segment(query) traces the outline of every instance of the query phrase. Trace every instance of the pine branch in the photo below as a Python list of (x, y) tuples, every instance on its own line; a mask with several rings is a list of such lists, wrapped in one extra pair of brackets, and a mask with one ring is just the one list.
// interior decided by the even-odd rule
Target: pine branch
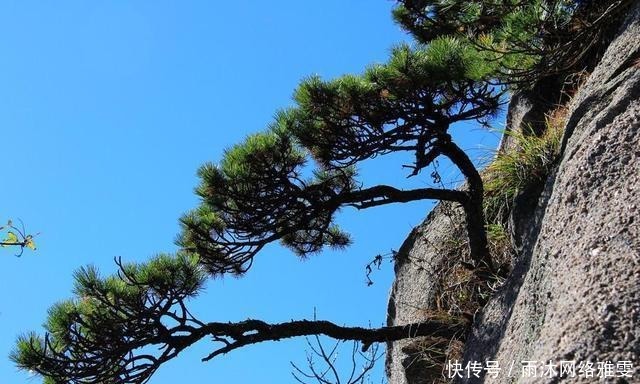
[(429, 199), (434, 199), (461, 203), (462, 204), (468, 200), (468, 195), (461, 191), (445, 189), (427, 188), (408, 190), (401, 190), (390, 186), (380, 185), (366, 189), (348, 193), (341, 197), (340, 201), (341, 205), (345, 205), (352, 206), (358, 209), (362, 209), (394, 203), (404, 203), (418, 200)]
[(215, 341), (221, 342), (225, 345), (210, 354), (202, 360), (207, 361), (215, 357), (244, 346), (269, 341), (276, 341), (289, 338), (314, 335), (324, 335), (339, 340), (355, 340), (363, 343), (362, 351), (366, 351), (372, 343), (383, 342), (390, 342), (408, 338), (423, 336), (429, 336), (449, 338), (463, 334), (468, 325), (466, 322), (450, 323), (432, 320), (400, 326), (393, 326), (377, 328), (348, 327), (340, 326), (328, 321), (320, 321), (301, 320), (275, 324), (270, 324), (260, 320), (246, 320), (238, 323), (209, 323), (198, 331), (198, 335), (204, 333), (213, 337)]

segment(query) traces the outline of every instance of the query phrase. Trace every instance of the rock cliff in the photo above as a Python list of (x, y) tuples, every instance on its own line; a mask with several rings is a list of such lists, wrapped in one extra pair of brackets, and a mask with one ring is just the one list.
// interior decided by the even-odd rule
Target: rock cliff
[[(468, 362), (498, 361), (502, 371), (494, 378), (484, 372), (478, 379), (463, 372), (463, 382), (503, 383), (508, 382), (558, 382), (566, 380), (552, 374), (544, 375), (544, 368), (529, 377), (522, 374), (521, 361), (535, 361), (537, 366), (563, 361), (590, 362), (594, 364), (594, 378), (579, 374), (567, 382), (593, 382), (599, 380), (597, 363), (631, 361), (635, 371), (632, 377), (609, 378), (611, 382), (640, 382), (640, 263), (640, 1), (635, 1), (619, 31), (595, 67), (569, 101), (558, 165), (532, 199), (516, 200), (511, 212), (510, 229), (515, 250), (510, 272), (492, 294), (484, 307), (472, 314), (473, 325), (465, 341), (437, 346), (434, 340), (409, 339), (388, 345), (386, 368), (390, 384), (435, 382), (444, 367), (433, 358), (424, 357), (438, 347), (446, 358), (459, 358), (463, 366)], [(461, 215), (454, 208), (441, 204), (407, 239), (400, 250), (395, 267), (396, 278), (390, 295), (388, 323), (395, 325), (418, 321), (438, 313), (442, 296), (442, 273), (452, 273), (452, 258), (463, 257), (455, 246), (447, 246), (465, 237), (460, 230)], [(525, 94), (513, 97), (509, 112), (509, 129), (517, 130), (529, 114), (541, 113)]]

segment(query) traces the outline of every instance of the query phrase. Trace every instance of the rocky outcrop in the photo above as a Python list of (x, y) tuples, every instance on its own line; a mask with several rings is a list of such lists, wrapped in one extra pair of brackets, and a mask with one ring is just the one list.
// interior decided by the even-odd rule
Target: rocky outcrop
[[(618, 36), (609, 46), (600, 62), (572, 99), (565, 129), (560, 162), (556, 171), (547, 181), (532, 213), (527, 216), (526, 225), (516, 228), (520, 242), (513, 270), (503, 285), (476, 317), (464, 350), (464, 361), (497, 360), (503, 369), (498, 376), (464, 379), (460, 381), (494, 383), (517, 382), (558, 382), (564, 379), (539, 372), (533, 377), (523, 377), (520, 362), (535, 361), (537, 365), (564, 360), (594, 363), (595, 378), (578, 375), (569, 382), (598, 382), (597, 362), (631, 361), (635, 369), (640, 363), (640, 23), (640, 2), (636, 2)], [(415, 230), (403, 247), (396, 269), (396, 276), (389, 307), (389, 324), (401, 324), (422, 319), (416, 309), (433, 307), (437, 271), (447, 262), (442, 252), (433, 246), (456, 230), (456, 225), (438, 208), (427, 218), (426, 222)], [(428, 382), (420, 368), (411, 370), (410, 340), (390, 345), (387, 360), (388, 379), (391, 384)], [(511, 109), (511, 124), (518, 124), (532, 107), (518, 100), (513, 104), (529, 110)], [(619, 382), (640, 382), (640, 372), (636, 371), (633, 378), (618, 378)], [(420, 269), (405, 260), (422, 259), (426, 267)]]
[[(466, 235), (462, 229), (462, 211), (453, 209), (450, 204), (441, 204), (432, 210), (423, 224), (414, 229), (398, 251), (394, 268), (396, 276), (389, 299), (387, 324), (392, 325), (414, 323), (427, 319), (435, 306), (438, 289), (439, 275), (445, 273), (447, 264), (452, 257), (452, 249), (446, 245), (453, 239), (462, 238)], [(390, 383), (406, 383), (405, 375), (413, 376), (411, 383), (431, 383), (424, 373), (428, 368), (429, 363), (421, 359), (420, 346), (422, 339), (407, 339), (387, 344), (386, 365), (387, 374)]]

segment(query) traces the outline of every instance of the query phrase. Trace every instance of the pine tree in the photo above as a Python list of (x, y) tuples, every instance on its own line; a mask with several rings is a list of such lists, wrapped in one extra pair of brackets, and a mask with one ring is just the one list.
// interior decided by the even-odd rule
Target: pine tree
[[(275, 325), (252, 319), (237, 323), (205, 322), (192, 316), (184, 301), (199, 294), (208, 276), (246, 273), (264, 246), (277, 240), (301, 257), (321, 251), (325, 247), (343, 248), (350, 244), (349, 236), (334, 223), (335, 215), (342, 208), (365, 209), (382, 205), (432, 199), (459, 204), (464, 211), (474, 272), (485, 277), (497, 269), (488, 252), (483, 209), (483, 185), (481, 176), (466, 153), (451, 138), (448, 129), (459, 121), (476, 121), (482, 125), (495, 114), (509, 85), (525, 86), (530, 81), (567, 69), (585, 48), (568, 33), (575, 27), (592, 37), (599, 33), (601, 18), (583, 10), (604, 8), (614, 14), (625, 1), (596, 2), (560, 0), (517, 1), (399, 0), (393, 15), (397, 21), (416, 38), (416, 44), (395, 46), (387, 62), (369, 67), (361, 75), (349, 75), (327, 81), (314, 76), (304, 80), (294, 94), (294, 107), (278, 112), (272, 124), (264, 131), (227, 150), (219, 164), (204, 164), (199, 171), (200, 183), (196, 191), (202, 202), (181, 219), (182, 231), (177, 241), (182, 249), (175, 255), (160, 255), (143, 264), (126, 264), (118, 260), (119, 273), (103, 278), (94, 267), (81, 268), (75, 275), (75, 298), (55, 305), (50, 309), (44, 338), (34, 333), (20, 338), (12, 357), (19, 367), (41, 374), (47, 383), (144, 383), (159, 366), (199, 340), (209, 337), (216, 345), (204, 361), (250, 344), (299, 336), (323, 334), (341, 340), (361, 340), (365, 349), (374, 343), (401, 339), (426, 335), (448, 337), (463, 332), (469, 326), (467, 319), (431, 320), (419, 324), (371, 329), (339, 326), (327, 321), (293, 321)], [(406, 154), (408, 176), (417, 176), (441, 156), (449, 159), (465, 177), (465, 184), (458, 189), (423, 188), (404, 190), (387, 184), (364, 187), (356, 172), (362, 161), (392, 153)]]
[(427, 44), (441, 37), (455, 36), (464, 40), (478, 50), (491, 55), (496, 69), (495, 79), (502, 83), (526, 88), (548, 76), (560, 76), (584, 70), (589, 59), (597, 58), (599, 48), (612, 34), (612, 28), (617, 28), (616, 21), (633, 0), (493, 0), (489, 1), (475, 0), (468, 1), (448, 0), (397, 0), (398, 5), (393, 12), (394, 19), (414, 36), (419, 42)]
[[(451, 139), (447, 129), (455, 122), (486, 119), (494, 114), (500, 104), (501, 90), (489, 84), (493, 71), (491, 64), (477, 51), (453, 38), (445, 38), (431, 43), (425, 48), (414, 48), (404, 45), (395, 47), (387, 64), (373, 66), (360, 76), (348, 75), (328, 82), (314, 77), (304, 80), (294, 95), (296, 106), (278, 113), (273, 123), (266, 132), (247, 137), (246, 141), (228, 150), (219, 165), (205, 164), (199, 171), (201, 183), (197, 190), (202, 202), (199, 207), (182, 218), (183, 232), (178, 242), (184, 250), (195, 253), (211, 274), (245, 272), (256, 254), (268, 243), (278, 240), (301, 256), (320, 251), (324, 246), (345, 247), (350, 238), (333, 223), (335, 214), (342, 207), (367, 208), (380, 205), (424, 199), (446, 200), (461, 204), (465, 209), (472, 253), (478, 264), (491, 268), (483, 226), (482, 199), (483, 191), (480, 176), (470, 159)], [(392, 152), (408, 153), (412, 158), (409, 176), (417, 175), (441, 155), (452, 161), (466, 178), (468, 186), (466, 190), (431, 189), (400, 190), (385, 184), (363, 189), (355, 171), (360, 162)]]

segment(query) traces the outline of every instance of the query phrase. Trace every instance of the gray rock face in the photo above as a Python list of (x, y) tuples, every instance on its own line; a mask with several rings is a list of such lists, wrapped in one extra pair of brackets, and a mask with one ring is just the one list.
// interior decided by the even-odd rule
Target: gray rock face
[[(540, 371), (535, 377), (522, 377), (520, 361), (536, 361), (538, 365), (551, 361), (571, 360), (594, 363), (596, 378), (579, 376), (567, 382), (598, 382), (596, 362), (631, 361), (636, 371), (633, 377), (618, 382), (640, 382), (640, 261), (640, 61), (640, 1), (636, 3), (620, 33), (609, 47), (601, 62), (572, 100), (564, 138), (562, 158), (556, 173), (547, 182), (537, 207), (521, 237), (523, 242), (511, 276), (477, 318), (465, 347), (464, 361), (498, 360), (502, 369), (497, 378), (466, 379), (461, 381), (490, 383), (525, 382), (557, 383), (565, 379), (543, 376)], [(425, 260), (426, 270), (418, 270), (409, 263), (398, 262), (389, 308), (390, 324), (402, 324), (422, 319), (410, 306), (433, 306), (433, 276), (445, 260), (435, 248), (423, 246), (450, 236), (448, 219), (436, 209), (425, 223), (414, 231), (403, 247), (403, 254)], [(426, 382), (418, 370), (407, 370), (407, 354), (402, 352), (409, 342), (403, 341), (390, 346), (387, 358), (388, 381), (393, 384)], [(520, 120), (521, 111), (513, 111), (512, 120)], [(512, 373), (508, 374), (511, 362), (515, 363)]]
[[(640, 26), (638, 13), (623, 34), (611, 45), (602, 62), (573, 101), (566, 132), (563, 159), (555, 177), (548, 182), (534, 219), (526, 236), (522, 255), (509, 282), (500, 295), (488, 304), (467, 345), (466, 360), (475, 361), (497, 360), (504, 366), (515, 360), (517, 369), (512, 379), (517, 382), (557, 382), (552, 378), (522, 378), (519, 362), (526, 360), (541, 362), (568, 360), (599, 362), (632, 361), (637, 366), (640, 349), (640, 229), (638, 221), (640, 205), (640, 68), (632, 65), (625, 68), (626, 59), (640, 48)], [(487, 378), (484, 382), (510, 382), (508, 378), (500, 375), (497, 379)], [(593, 378), (578, 377), (571, 382), (594, 382)]]
[[(461, 210), (455, 210), (447, 205), (439, 204), (429, 215), (423, 224), (415, 228), (400, 248), (396, 257), (395, 270), (396, 277), (390, 295), (387, 323), (391, 326), (412, 323), (427, 319), (429, 310), (433, 308), (437, 293), (438, 277), (442, 272), (450, 256), (445, 248), (448, 241), (453, 238), (467, 236), (461, 231), (462, 215)], [(414, 346), (418, 339), (407, 339), (388, 344), (387, 348), (386, 365), (387, 375), (390, 383), (431, 383), (423, 379), (423, 372), (425, 368), (418, 357), (419, 353)], [(407, 382), (406, 375), (413, 379)]]

